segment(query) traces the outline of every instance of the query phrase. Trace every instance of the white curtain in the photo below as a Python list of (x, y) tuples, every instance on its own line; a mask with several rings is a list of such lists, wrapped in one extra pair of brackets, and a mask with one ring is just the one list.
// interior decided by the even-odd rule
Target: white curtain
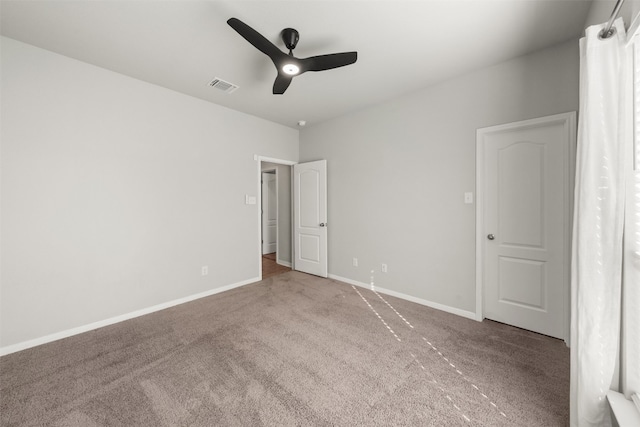
[(627, 126), (627, 133), (631, 135), (627, 152), (631, 153), (631, 160), (628, 165), (625, 219), (623, 269), (623, 330), (621, 348), (622, 361), (621, 366), (621, 390), (628, 399), (633, 394), (640, 395), (640, 29), (637, 29), (631, 40), (628, 55), (633, 51), (633, 72), (629, 82), (634, 94), (630, 116)]
[(625, 74), (626, 70), (625, 47), (626, 37), (622, 19), (615, 22), (616, 34), (602, 41), (598, 36), (604, 25), (588, 27), (584, 38), (580, 40), (581, 59), (580, 72), (580, 104), (577, 155), (572, 256), (571, 387), (571, 425), (575, 427), (594, 426), (605, 426), (610, 423), (606, 401), (606, 394), (612, 384), (616, 363), (620, 332), (623, 238), (625, 195), (624, 130)]

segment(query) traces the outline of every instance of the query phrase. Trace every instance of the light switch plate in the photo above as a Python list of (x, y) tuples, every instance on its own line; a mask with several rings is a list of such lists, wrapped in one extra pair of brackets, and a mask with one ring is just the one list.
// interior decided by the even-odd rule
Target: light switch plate
[(257, 201), (255, 196), (245, 195), (245, 204), (250, 205), (254, 205), (258, 202)]

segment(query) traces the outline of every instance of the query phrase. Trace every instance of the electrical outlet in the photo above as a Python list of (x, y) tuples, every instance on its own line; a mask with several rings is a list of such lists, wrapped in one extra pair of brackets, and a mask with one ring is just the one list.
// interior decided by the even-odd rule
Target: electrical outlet
[(472, 204), (473, 202), (473, 193), (471, 192), (465, 192), (464, 195), (464, 203), (467, 204)]
[(201, 271), (201, 275), (203, 276), (207, 276), (208, 274), (208, 266), (202, 266)]
[(354, 267), (358, 267), (358, 259), (354, 257), (352, 263)]
[(388, 269), (387, 268), (387, 264), (384, 264), (384, 262), (381, 266), (381, 270), (383, 273), (387, 273)]

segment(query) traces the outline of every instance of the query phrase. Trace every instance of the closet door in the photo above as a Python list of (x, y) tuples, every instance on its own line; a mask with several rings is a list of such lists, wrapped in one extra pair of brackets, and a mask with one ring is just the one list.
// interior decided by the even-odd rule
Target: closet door
[(479, 264), (479, 278), (484, 288), (481, 297), (485, 303), (482, 309), (484, 317), (558, 338), (565, 338), (568, 325), (566, 311), (569, 282), (569, 210), (571, 194), (570, 188), (569, 155), (571, 139), (575, 137), (575, 114), (564, 114), (478, 130), (478, 216), (479, 220), (477, 241), (482, 260)]

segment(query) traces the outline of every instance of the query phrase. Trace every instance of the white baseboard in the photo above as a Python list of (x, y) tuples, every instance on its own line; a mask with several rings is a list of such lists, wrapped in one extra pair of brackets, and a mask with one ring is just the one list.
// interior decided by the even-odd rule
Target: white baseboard
[[(473, 320), (476, 320), (476, 313), (464, 310), (438, 303), (422, 299), (398, 292), (375, 286), (375, 290), (379, 293), (389, 295), (426, 306), (463, 317)], [(339, 276), (333, 274), (329, 274), (328, 277), (332, 279), (371, 290), (371, 285), (361, 282)]]
[(259, 277), (254, 278), (210, 290), (156, 305), (107, 319), (48, 335), (34, 339), (3, 347), (0, 347), (0, 356), (2, 356), (44, 344), (96, 329), (148, 314), (205, 297), (209, 296), (259, 281)]
[[(3, 347), (0, 347), (0, 356), (2, 356), (37, 346), (110, 325), (158, 311), (239, 287), (260, 281), (261, 277), (255, 277), (247, 280), (185, 297), (107, 319), (59, 332), (34, 339)], [(476, 320), (475, 313), (426, 300), (376, 286), (375, 289), (378, 293), (389, 295), (413, 302), (470, 319)], [(327, 275), (332, 279), (367, 289), (371, 289), (371, 285), (332, 274)], [(291, 263), (282, 262), (282, 264), (291, 268)]]
[(291, 268), (292, 266), (291, 262), (286, 261), (279, 259), (277, 259), (276, 262), (278, 264), (286, 267)]

